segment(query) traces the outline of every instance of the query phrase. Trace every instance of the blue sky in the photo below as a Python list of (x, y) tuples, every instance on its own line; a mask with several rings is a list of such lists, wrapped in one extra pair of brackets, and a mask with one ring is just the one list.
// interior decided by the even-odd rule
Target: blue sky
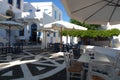
[(69, 16), (68, 16), (66, 11), (62, 3), (61, 4), (61, 0), (23, 0), (26, 2), (52, 2), (58, 7), (59, 7), (60, 10), (62, 10), (63, 16), (63, 20), (69, 22), (69, 18), (70, 20)]

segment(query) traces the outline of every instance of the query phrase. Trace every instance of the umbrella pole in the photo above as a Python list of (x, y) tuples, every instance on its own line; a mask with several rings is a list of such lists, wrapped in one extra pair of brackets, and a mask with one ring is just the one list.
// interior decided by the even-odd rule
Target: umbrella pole
[(45, 32), (45, 50), (46, 48), (46, 30)]
[(62, 30), (62, 26), (60, 29), (60, 53), (62, 50), (62, 32), (61, 34)]
[(11, 26), (9, 26), (9, 38), (8, 49), (8, 53), (10, 53), (10, 49), (11, 41), (10, 43), (11, 39), (10, 41), (11, 33)]
[(66, 45), (68, 42), (68, 36), (66, 36)]

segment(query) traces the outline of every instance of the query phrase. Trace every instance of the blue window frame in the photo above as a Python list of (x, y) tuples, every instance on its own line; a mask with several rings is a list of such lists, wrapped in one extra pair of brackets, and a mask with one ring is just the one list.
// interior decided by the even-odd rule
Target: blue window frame
[(31, 9), (29, 9), (29, 12), (33, 12), (33, 10)]
[(56, 37), (56, 32), (55, 33), (54, 31), (53, 36)]
[(22, 30), (20, 30), (19, 35), (20, 36), (24, 36), (24, 29)]
[(49, 35), (51, 34), (47, 33), (47, 37), (51, 36)]
[(38, 32), (38, 36), (41, 36), (41, 32)]
[(17, 0), (17, 4), (16, 2), (17, 8), (21, 9), (19, 8), (21, 8), (21, 0)]
[(57, 11), (54, 11), (54, 18), (57, 19)]
[(8, 3), (12, 5), (13, 4), (13, 0), (8, 0)]
[(61, 14), (59, 14), (59, 20), (61, 20)]

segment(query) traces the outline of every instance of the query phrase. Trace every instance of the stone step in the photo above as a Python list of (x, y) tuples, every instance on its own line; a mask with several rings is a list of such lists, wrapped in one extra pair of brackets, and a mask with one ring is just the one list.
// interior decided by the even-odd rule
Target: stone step
[(41, 49), (41, 46), (39, 45), (29, 45), (27, 46), (23, 46), (23, 49), (27, 50), (40, 49)]

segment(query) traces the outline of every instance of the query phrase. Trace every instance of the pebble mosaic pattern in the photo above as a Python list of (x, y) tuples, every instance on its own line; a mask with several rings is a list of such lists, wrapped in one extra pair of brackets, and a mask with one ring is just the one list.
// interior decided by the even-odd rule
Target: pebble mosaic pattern
[(38, 50), (39, 51), (35, 50), (36, 51), (32, 50), (30, 51), (24, 51), (23, 53), (15, 54), (6, 54), (8, 55), (1, 54), (0, 57), (0, 80), (41, 80), (45, 78), (49, 77), (64, 69), (65, 67), (63, 55), (63, 53), (55, 53), (49, 52), (45, 51), (47, 52), (42, 52)]

